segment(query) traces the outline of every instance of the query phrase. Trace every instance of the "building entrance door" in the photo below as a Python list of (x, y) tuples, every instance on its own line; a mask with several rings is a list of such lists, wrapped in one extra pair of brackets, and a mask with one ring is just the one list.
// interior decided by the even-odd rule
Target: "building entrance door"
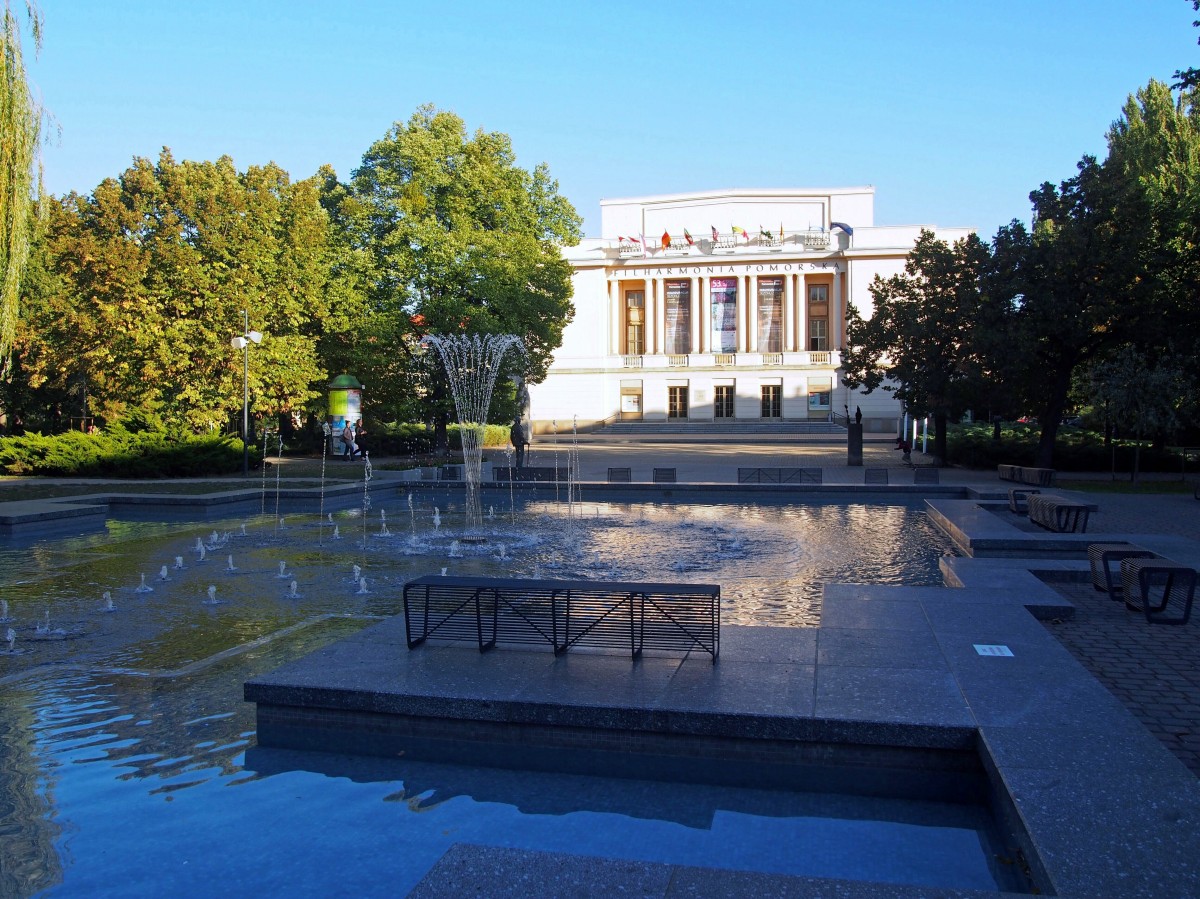
[(714, 403), (714, 417), (718, 419), (730, 419), (734, 418), (734, 386), (715, 386)]

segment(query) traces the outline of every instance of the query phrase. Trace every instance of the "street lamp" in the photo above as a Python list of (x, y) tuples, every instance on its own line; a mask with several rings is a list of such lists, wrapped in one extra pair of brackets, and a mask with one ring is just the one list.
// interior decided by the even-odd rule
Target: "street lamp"
[(244, 391), (243, 400), (243, 476), (248, 476), (248, 348), (251, 343), (257, 344), (261, 342), (263, 335), (259, 332), (250, 330), (248, 322), (248, 311), (243, 309), (244, 325), (244, 334), (231, 339), (231, 346), (236, 349), (242, 349), (244, 355), (243, 378)]

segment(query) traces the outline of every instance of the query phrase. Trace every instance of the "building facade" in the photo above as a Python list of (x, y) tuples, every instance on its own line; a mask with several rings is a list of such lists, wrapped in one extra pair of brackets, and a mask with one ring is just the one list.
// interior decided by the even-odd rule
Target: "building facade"
[[(860, 394), (841, 385), (839, 375), (849, 301), (867, 318), (874, 309), (868, 288), (874, 277), (900, 273), (923, 226), (875, 227), (873, 187), (802, 190), (734, 190), (601, 201), (601, 234), (563, 252), (573, 266), (575, 313), (543, 383), (529, 386), (534, 432), (591, 430), (614, 421), (699, 422), (838, 420), (861, 407), (865, 432), (896, 434), (902, 411), (889, 393)], [(940, 229), (937, 236), (952, 242), (969, 233), (969, 229)]]

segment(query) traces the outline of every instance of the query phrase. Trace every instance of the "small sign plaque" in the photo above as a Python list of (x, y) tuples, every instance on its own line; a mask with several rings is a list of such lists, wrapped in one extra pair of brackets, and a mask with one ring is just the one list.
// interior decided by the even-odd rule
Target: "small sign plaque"
[(977, 653), (982, 656), (994, 656), (1013, 657), (1013, 653), (1006, 645), (984, 644), (973, 644)]

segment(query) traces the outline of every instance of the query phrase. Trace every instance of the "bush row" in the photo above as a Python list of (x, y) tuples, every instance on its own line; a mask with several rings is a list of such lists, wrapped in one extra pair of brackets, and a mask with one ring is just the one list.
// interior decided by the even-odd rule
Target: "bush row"
[[(240, 438), (181, 435), (169, 435), (160, 431), (131, 432), (116, 428), (91, 435), (75, 431), (49, 436), (34, 433), (0, 439), (0, 471), (10, 475), (30, 475), (132, 478), (181, 477), (233, 473), (241, 470), (243, 454)], [(255, 456), (255, 448), (251, 446), (251, 459)]]
[[(433, 454), (435, 448), (433, 431), (420, 424), (385, 424), (369, 431), (364, 440), (372, 456), (416, 456)], [(484, 447), (506, 447), (509, 442), (509, 426), (488, 424), (485, 428)], [(462, 445), (460, 427), (452, 423), (448, 428), (448, 440), (451, 451), (461, 451)], [(341, 451), (335, 440), (334, 450)]]
[[(1015, 424), (1003, 425), (999, 441), (993, 440), (993, 426), (984, 424), (954, 425), (948, 431), (948, 451), (951, 463), (973, 469), (993, 469), (1000, 464), (1034, 466), (1040, 433), (1039, 426)], [(1115, 470), (1119, 472), (1133, 471), (1135, 446), (1129, 442), (1115, 441), (1113, 446), (1105, 446), (1102, 435), (1083, 429), (1063, 428), (1058, 431), (1054, 452), (1054, 469), (1067, 472)], [(1181, 471), (1181, 459), (1179, 453), (1155, 450), (1143, 444), (1138, 461), (1139, 471), (1177, 473)], [(1191, 462), (1188, 470), (1196, 470), (1196, 464)]]

